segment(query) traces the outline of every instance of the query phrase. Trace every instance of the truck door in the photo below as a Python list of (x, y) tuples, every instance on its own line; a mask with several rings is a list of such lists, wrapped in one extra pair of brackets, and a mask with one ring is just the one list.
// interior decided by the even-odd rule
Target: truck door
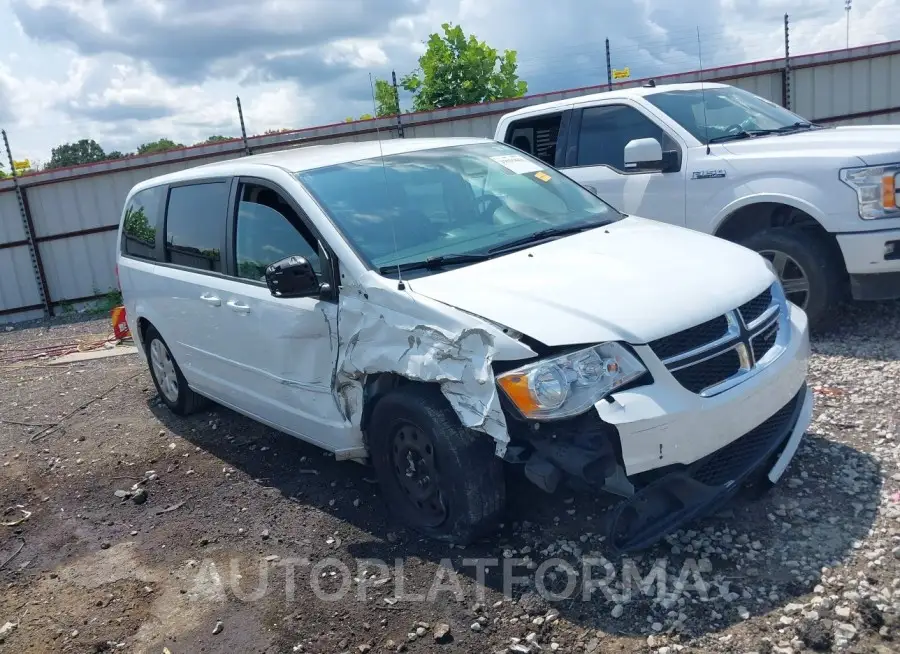
[[(678, 225), (685, 225), (685, 181), (683, 157), (686, 147), (676, 136), (670, 133), (638, 108), (622, 101), (573, 109), (566, 139), (567, 147), (561, 166), (566, 175), (584, 185), (591, 187), (603, 199), (622, 212)], [(665, 155), (667, 164), (655, 168), (643, 166), (638, 170), (627, 170), (625, 163), (625, 149), (627, 144), (638, 139), (656, 139)]]

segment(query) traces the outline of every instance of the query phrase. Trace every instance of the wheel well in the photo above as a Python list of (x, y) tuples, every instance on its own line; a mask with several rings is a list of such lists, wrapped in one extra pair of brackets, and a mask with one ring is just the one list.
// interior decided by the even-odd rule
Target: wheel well
[(395, 373), (377, 373), (379, 374), (369, 375), (366, 379), (363, 395), (363, 409), (360, 428), (364, 432), (368, 429), (369, 421), (375, 407), (380, 399), (391, 390), (405, 384), (410, 383), (410, 380)]
[(716, 230), (715, 236), (737, 243), (760, 231), (770, 228), (787, 227), (799, 229), (813, 234), (827, 243), (836, 259), (843, 267), (843, 258), (835, 236), (827, 231), (817, 220), (805, 212), (789, 205), (777, 203), (757, 203), (740, 208), (726, 218)]
[(145, 334), (147, 329), (151, 324), (145, 317), (139, 317), (137, 325), (138, 330), (138, 334), (140, 341), (140, 346), (145, 348), (146, 346)]

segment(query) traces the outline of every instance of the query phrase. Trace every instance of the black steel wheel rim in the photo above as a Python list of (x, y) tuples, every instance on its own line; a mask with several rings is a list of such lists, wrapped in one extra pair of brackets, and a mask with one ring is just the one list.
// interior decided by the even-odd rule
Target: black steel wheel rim
[(391, 462), (395, 480), (400, 490), (417, 514), (419, 522), (425, 527), (437, 527), (446, 520), (448, 513), (447, 505), (439, 483), (440, 476), (433, 441), (427, 433), (414, 425), (403, 423), (396, 428), (392, 437)]
[(809, 301), (810, 289), (809, 279), (805, 270), (794, 258), (783, 252), (772, 250), (763, 250), (758, 253), (771, 262), (781, 282), (786, 297), (789, 301), (805, 310)]

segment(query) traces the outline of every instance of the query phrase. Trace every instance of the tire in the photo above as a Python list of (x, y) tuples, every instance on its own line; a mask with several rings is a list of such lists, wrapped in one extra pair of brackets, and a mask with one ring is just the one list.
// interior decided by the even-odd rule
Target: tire
[[(759, 253), (773, 263), (781, 278), (787, 298), (806, 312), (811, 327), (824, 327), (842, 298), (843, 280), (842, 268), (828, 242), (815, 232), (795, 227), (776, 227), (757, 232), (740, 243)], [(804, 287), (802, 279), (806, 280), (806, 291), (793, 291)]]
[(378, 401), (370, 419), (368, 433), (370, 457), (390, 512), (402, 523), (431, 538), (463, 545), (470, 543), (494, 528), (505, 505), (505, 482), (502, 462), (494, 453), (494, 442), (489, 436), (464, 427), (436, 384), (410, 384), (391, 391)]
[(165, 342), (154, 326), (148, 325), (144, 335), (148, 364), (153, 381), (161, 401), (174, 413), (183, 416), (189, 415), (201, 409), (208, 404), (208, 400), (190, 389), (178, 365)]

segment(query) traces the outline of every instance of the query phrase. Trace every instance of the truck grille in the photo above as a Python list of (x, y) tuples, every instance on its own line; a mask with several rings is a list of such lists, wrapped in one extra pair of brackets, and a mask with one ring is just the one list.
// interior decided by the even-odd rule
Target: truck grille
[(772, 310), (780, 306), (770, 287), (738, 308), (693, 327), (653, 341), (649, 345), (683, 387), (697, 394), (713, 394), (716, 387), (756, 368), (758, 363), (777, 343), (780, 309)]

